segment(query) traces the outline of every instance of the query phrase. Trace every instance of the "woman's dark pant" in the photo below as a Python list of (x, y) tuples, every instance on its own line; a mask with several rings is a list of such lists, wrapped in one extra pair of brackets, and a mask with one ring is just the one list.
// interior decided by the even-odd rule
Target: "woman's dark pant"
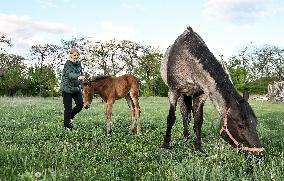
[[(70, 123), (70, 119), (73, 119), (77, 113), (78, 113), (82, 110), (83, 106), (83, 104), (82, 93), (80, 92), (71, 94), (71, 93), (64, 92), (62, 93), (63, 95), (64, 113), (64, 127), (70, 128), (71, 127)], [(74, 99), (76, 105), (72, 110), (72, 99)]]

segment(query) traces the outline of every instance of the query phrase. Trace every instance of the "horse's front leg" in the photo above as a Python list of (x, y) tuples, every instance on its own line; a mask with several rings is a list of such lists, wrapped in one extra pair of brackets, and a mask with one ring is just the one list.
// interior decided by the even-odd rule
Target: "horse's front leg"
[(168, 97), (170, 105), (169, 113), (167, 117), (167, 126), (166, 133), (164, 137), (164, 141), (162, 145), (161, 146), (162, 148), (166, 148), (168, 149), (170, 147), (171, 135), (172, 126), (174, 125), (176, 119), (175, 112), (176, 108), (177, 100), (179, 96), (177, 92), (176, 91), (172, 91), (170, 90), (168, 94)]
[(204, 103), (206, 99), (206, 97), (204, 93), (203, 92), (198, 94), (197, 94), (193, 96), (193, 100), (194, 118), (194, 123), (193, 130), (194, 128), (195, 138), (194, 147), (196, 151), (201, 151), (202, 147), (201, 146), (202, 142), (201, 141), (201, 130), (203, 122), (203, 111)]
[(112, 132), (111, 122), (112, 108), (113, 102), (112, 100), (108, 100), (107, 102), (106, 111), (106, 120), (107, 134), (111, 134)]

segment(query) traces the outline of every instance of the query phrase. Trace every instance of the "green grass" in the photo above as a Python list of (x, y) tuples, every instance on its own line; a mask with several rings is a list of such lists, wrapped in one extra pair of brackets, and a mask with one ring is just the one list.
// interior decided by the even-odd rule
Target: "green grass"
[(218, 133), (219, 121), (219, 116), (210, 102), (206, 104), (202, 137), (204, 153), (196, 153), (193, 149), (193, 141), (192, 123), (190, 124), (191, 132), (191, 139), (187, 142), (183, 142), (182, 131), (182, 123), (179, 111), (177, 111), (177, 120), (173, 129), (172, 142), (172, 149), (168, 151), (161, 151), (159, 147), (162, 142), (166, 127), (166, 118), (168, 111), (168, 103), (167, 98), (139, 98), (142, 110), (141, 116), (142, 130), (142, 135), (133, 135), (129, 133), (130, 119), (130, 114), (125, 100), (119, 100), (114, 104), (113, 117), (113, 136), (106, 136), (104, 105), (99, 99), (95, 100), (89, 110), (84, 110), (77, 115), (74, 131), (67, 131), (63, 129), (63, 106), (61, 98), (16, 98), (0, 97), (0, 180), (138, 180), (284, 180), (284, 154), (283, 149), (284, 141), (284, 104), (274, 104), (267, 102), (250, 102), (258, 118), (258, 130), (262, 143), (266, 150), (265, 160), (263, 164), (256, 163), (253, 159), (249, 160), (243, 155), (237, 152), (224, 141), (220, 137)]

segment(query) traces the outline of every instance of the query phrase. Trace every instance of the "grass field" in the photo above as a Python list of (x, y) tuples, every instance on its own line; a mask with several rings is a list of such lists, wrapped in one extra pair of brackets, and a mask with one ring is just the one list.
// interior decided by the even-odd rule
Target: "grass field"
[(191, 125), (191, 139), (187, 142), (183, 142), (181, 115), (177, 112), (177, 121), (173, 129), (172, 144), (172, 150), (161, 152), (159, 147), (162, 142), (166, 126), (166, 118), (168, 110), (168, 103), (167, 98), (140, 98), (141, 110), (142, 135), (133, 135), (129, 133), (130, 119), (130, 114), (125, 100), (119, 100), (114, 104), (113, 117), (113, 136), (106, 136), (104, 106), (99, 99), (94, 100), (90, 109), (81, 111), (76, 118), (73, 131), (67, 131), (63, 129), (63, 106), (61, 98), (16, 98), (0, 97), (0, 180), (138, 180), (284, 180), (284, 104), (275, 104), (267, 102), (250, 102), (258, 117), (258, 132), (263, 145), (266, 150), (264, 163), (260, 164), (251, 159), (247, 159), (243, 154), (238, 153), (224, 141), (220, 137), (218, 133), (219, 121), (219, 116), (209, 101), (205, 107), (205, 117), (202, 136), (204, 153), (194, 153), (192, 138), (193, 134)]

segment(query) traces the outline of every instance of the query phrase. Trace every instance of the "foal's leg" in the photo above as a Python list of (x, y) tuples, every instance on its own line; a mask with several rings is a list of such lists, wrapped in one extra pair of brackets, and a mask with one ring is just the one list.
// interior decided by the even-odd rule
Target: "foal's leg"
[(138, 100), (139, 100), (138, 98), (139, 92), (138, 92), (139, 90), (132, 91), (131, 89), (130, 94), (130, 96), (135, 108), (135, 110), (137, 117), (137, 134), (140, 134), (141, 129), (140, 120), (140, 112), (141, 114), (140, 106)]
[(107, 100), (106, 113), (106, 121), (107, 133), (110, 134), (112, 133), (111, 123), (112, 107), (112, 106), (114, 102), (113, 100)]
[(170, 90), (168, 94), (168, 97), (170, 105), (169, 113), (167, 117), (167, 126), (166, 133), (164, 137), (164, 141), (162, 145), (160, 146), (163, 148), (168, 148), (170, 147), (171, 135), (172, 126), (174, 125), (176, 118), (175, 113), (177, 102), (177, 100), (179, 96), (177, 92), (175, 91)]
[(190, 115), (192, 108), (192, 100), (191, 96), (183, 95), (182, 95), (178, 98), (178, 102), (180, 109), (180, 111), (182, 115), (183, 121), (183, 125), (184, 129), (183, 133), (185, 141), (187, 141), (189, 136), (189, 134), (188, 125), (191, 120), (191, 115)]
[(134, 133), (135, 125), (135, 110), (133, 101), (132, 101), (129, 93), (125, 98), (127, 101), (129, 107), (131, 111), (131, 123), (130, 130), (133, 134)]
[(194, 118), (194, 127), (193, 127), (195, 135), (195, 141), (194, 146), (196, 151), (201, 151), (201, 143), (202, 145), (201, 138), (201, 130), (203, 122), (203, 111), (204, 103), (206, 99), (206, 97), (204, 93), (200, 93), (193, 96), (193, 100)]

